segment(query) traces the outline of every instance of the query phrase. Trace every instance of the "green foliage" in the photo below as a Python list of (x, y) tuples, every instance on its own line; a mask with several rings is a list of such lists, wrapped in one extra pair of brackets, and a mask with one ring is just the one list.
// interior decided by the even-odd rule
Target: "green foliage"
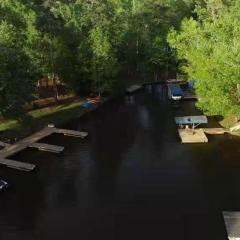
[[(31, 101), (34, 91), (35, 80), (48, 77), (56, 83), (57, 78), (61, 80), (71, 89), (77, 93), (84, 94), (92, 91), (96, 93), (115, 93), (117, 88), (123, 88), (126, 79), (130, 79), (135, 75), (141, 79), (165, 71), (171, 64), (175, 65), (175, 56), (169, 48), (167, 41), (167, 33), (171, 26), (178, 28), (183, 17), (192, 15), (194, 0), (105, 0), (99, 1), (93, 0), (89, 1), (83, 0), (5, 0), (0, 2), (0, 89), (1, 93), (0, 106), (4, 115), (13, 115), (17, 118), (23, 114), (23, 107), (26, 102)], [(57, 92), (54, 97), (57, 99)]]
[(172, 47), (177, 49), (178, 57), (184, 60), (181, 67), (184, 72), (188, 74), (189, 79), (196, 79), (196, 88), (200, 99), (198, 106), (209, 114), (216, 115), (229, 115), (233, 114), (240, 115), (239, 105), (240, 101), (240, 72), (239, 68), (240, 58), (240, 38), (239, 15), (240, 5), (238, 1), (231, 1), (231, 4), (220, 1), (206, 1), (206, 5), (203, 7), (198, 6), (197, 11), (198, 17), (195, 21), (193, 18), (183, 20), (181, 31), (172, 30), (168, 38)]
[(21, 117), (24, 113), (23, 109), (23, 105), (27, 102), (32, 100), (32, 94), (34, 90), (34, 81), (33, 79), (34, 69), (31, 64), (30, 57), (28, 56), (29, 50), (29, 46), (31, 31), (31, 22), (32, 18), (31, 13), (27, 11), (24, 5), (19, 1), (12, 1), (8, 0), (0, 4), (0, 13), (1, 11), (0, 20), (0, 107), (2, 115), (17, 118)]

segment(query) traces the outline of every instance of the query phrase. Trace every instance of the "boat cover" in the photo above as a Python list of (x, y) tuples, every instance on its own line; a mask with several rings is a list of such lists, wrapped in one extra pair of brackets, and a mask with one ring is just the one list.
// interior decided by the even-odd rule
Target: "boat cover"
[(208, 120), (206, 116), (186, 116), (182, 117), (175, 117), (175, 120), (176, 124), (180, 125), (195, 124), (207, 124), (208, 122)]
[(168, 87), (172, 96), (183, 96), (184, 95), (182, 90), (180, 86), (177, 84), (169, 84)]

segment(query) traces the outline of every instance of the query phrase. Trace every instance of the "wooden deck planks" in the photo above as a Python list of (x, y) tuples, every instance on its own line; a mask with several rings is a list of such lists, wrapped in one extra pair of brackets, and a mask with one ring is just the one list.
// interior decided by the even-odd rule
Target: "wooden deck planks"
[(41, 143), (33, 143), (29, 145), (30, 148), (34, 148), (44, 151), (56, 153), (60, 153), (64, 151), (64, 147), (63, 146), (59, 146), (47, 144)]
[(24, 171), (30, 171), (34, 170), (36, 166), (33, 164), (22, 162), (12, 160), (8, 159), (0, 159), (0, 164), (7, 166), (7, 167), (16, 169)]
[(54, 129), (53, 128), (49, 128), (47, 127), (40, 131), (12, 145), (10, 145), (6, 147), (2, 150), (0, 152), (0, 159), (3, 159), (15, 154), (25, 149), (30, 145), (33, 143), (38, 141), (54, 133)]
[(13, 145), (9, 145), (5, 144), (5, 148), (1, 150), (0, 151), (0, 164), (4, 165), (8, 167), (20, 170), (26, 171), (30, 171), (34, 169), (35, 165), (27, 163), (11, 160), (7, 159), (8, 157), (17, 153), (27, 148), (27, 147), (36, 148), (43, 151), (46, 151), (58, 153), (62, 152), (64, 149), (64, 147), (60, 146), (53, 145), (41, 143), (37, 142), (44, 138), (49, 136), (54, 133), (58, 133), (63, 134), (67, 136), (77, 137), (84, 138), (88, 136), (88, 132), (82, 132), (71, 130), (64, 129), (60, 129), (53, 127), (46, 127), (40, 131), (26, 138), (21, 140)]
[(182, 143), (207, 143), (208, 141), (208, 139), (203, 130), (204, 129), (178, 129), (179, 136), (181, 140)]
[(67, 136), (76, 137), (84, 138), (88, 136), (88, 133), (86, 132), (82, 132), (73, 130), (61, 129), (55, 129), (55, 133), (58, 133), (63, 134)]

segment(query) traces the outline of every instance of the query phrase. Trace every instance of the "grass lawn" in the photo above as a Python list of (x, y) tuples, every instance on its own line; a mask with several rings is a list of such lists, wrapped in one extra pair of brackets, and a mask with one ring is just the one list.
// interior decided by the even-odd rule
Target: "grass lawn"
[(74, 103), (59, 105), (60, 106), (51, 107), (30, 111), (29, 115), (33, 118), (25, 123), (20, 123), (14, 120), (5, 120), (0, 123), (0, 134), (5, 137), (14, 137), (25, 136), (29, 134), (33, 131), (37, 130), (45, 126), (50, 123), (57, 124), (55, 125), (63, 124), (70, 120), (80, 116), (89, 111), (89, 109), (85, 109), (80, 107), (80, 102), (72, 102)]

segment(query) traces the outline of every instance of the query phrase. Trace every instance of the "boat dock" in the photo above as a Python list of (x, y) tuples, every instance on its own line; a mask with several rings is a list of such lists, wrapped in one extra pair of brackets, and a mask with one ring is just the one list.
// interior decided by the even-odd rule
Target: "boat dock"
[(12, 145), (7, 144), (4, 149), (0, 150), (0, 164), (7, 166), (7, 167), (26, 171), (32, 171), (36, 166), (32, 164), (11, 160), (7, 158), (29, 147), (31, 148), (35, 148), (43, 151), (47, 151), (51, 152), (58, 153), (62, 152), (65, 148), (61, 146), (57, 146), (43, 143), (38, 143), (38, 141), (55, 133), (67, 135), (68, 136), (84, 138), (88, 135), (88, 133), (64, 129), (60, 129), (53, 127), (46, 127), (40, 131)]
[(62, 146), (51, 145), (42, 143), (33, 143), (31, 144), (27, 147), (34, 148), (35, 148), (39, 150), (44, 151), (56, 153), (60, 153), (64, 151), (64, 147)]
[(0, 159), (0, 164), (5, 165), (7, 167), (23, 171), (28, 171), (26, 172), (34, 170), (36, 166), (33, 164), (22, 162), (17, 161), (8, 159)]
[(178, 129), (179, 136), (181, 140), (182, 143), (207, 143), (208, 141), (208, 139), (203, 130), (204, 129)]
[(175, 123), (181, 127), (178, 131), (179, 135), (180, 138), (182, 143), (204, 143), (208, 142), (208, 139), (206, 135), (217, 135), (224, 134), (229, 132), (229, 130), (224, 128), (201, 128), (197, 129), (195, 128), (201, 124), (207, 124), (208, 120), (206, 116), (202, 115), (203, 116), (193, 116), (175, 117)]
[(240, 238), (240, 212), (229, 212), (225, 211), (224, 213), (223, 211), (223, 216), (227, 233), (228, 235), (228, 239), (231, 240), (239, 240)]
[(88, 133), (86, 132), (81, 132), (72, 130), (64, 129), (59, 129), (55, 128), (55, 133), (59, 133), (64, 135), (66, 136), (75, 137), (84, 138), (88, 136)]

